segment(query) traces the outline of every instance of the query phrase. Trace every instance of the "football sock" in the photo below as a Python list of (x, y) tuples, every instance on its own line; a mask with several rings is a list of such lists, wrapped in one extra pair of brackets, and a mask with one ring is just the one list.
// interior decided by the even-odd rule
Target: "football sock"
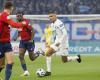
[(51, 72), (51, 57), (46, 57), (46, 61), (47, 69), (48, 72)]
[(69, 61), (74, 61), (78, 59), (80, 57), (76, 56), (68, 56), (67, 59)]
[(21, 64), (22, 67), (24, 71), (28, 71), (27, 70), (26, 64)]
[(10, 80), (10, 78), (12, 71), (12, 64), (8, 64), (6, 65), (5, 76), (5, 80)]

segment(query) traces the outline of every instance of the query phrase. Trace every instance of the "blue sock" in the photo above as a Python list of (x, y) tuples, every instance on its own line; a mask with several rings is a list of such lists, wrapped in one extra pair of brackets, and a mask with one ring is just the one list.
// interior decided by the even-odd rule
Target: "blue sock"
[(10, 78), (12, 71), (12, 64), (7, 64), (6, 67), (5, 76), (5, 80), (10, 80)]
[(22, 67), (25, 72), (27, 69), (26, 64), (21, 64)]

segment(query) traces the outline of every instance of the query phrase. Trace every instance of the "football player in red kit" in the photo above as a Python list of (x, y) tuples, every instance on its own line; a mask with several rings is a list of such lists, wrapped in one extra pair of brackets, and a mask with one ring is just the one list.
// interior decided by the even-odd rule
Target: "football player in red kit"
[(22, 11), (18, 11), (16, 15), (18, 23), (19, 22), (25, 21), (28, 25), (27, 25), (21, 29), (19, 29), (19, 35), (21, 38), (19, 46), (19, 57), (21, 64), (22, 68), (24, 71), (24, 73), (20, 76), (28, 76), (29, 75), (29, 71), (27, 69), (26, 63), (24, 58), (26, 50), (28, 51), (29, 57), (31, 61), (34, 61), (39, 55), (40, 54), (39, 51), (35, 53), (34, 52), (35, 45), (34, 40), (34, 33), (35, 35), (33, 27), (30, 25), (29, 20), (28, 20), (23, 17), (24, 13)]
[(11, 19), (10, 15), (12, 12), (14, 7), (13, 6), (12, 2), (8, 2), (10, 1), (6, 2), (4, 6), (4, 10), (0, 13), (0, 73), (1, 71), (4, 67), (5, 57), (7, 61), (5, 62), (7, 62), (5, 72), (5, 80), (9, 80), (12, 72), (13, 60), (13, 54), (12, 47), (10, 41), (10, 29), (9, 25), (15, 28), (18, 28), (23, 27), (27, 25), (27, 23), (23, 21), (24, 22), (15, 22)]

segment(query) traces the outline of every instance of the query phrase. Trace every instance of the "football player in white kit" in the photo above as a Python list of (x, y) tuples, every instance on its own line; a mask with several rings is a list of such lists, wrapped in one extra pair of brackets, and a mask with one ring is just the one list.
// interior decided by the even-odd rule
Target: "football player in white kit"
[(80, 63), (81, 62), (81, 58), (80, 55), (74, 56), (68, 56), (68, 47), (69, 49), (68, 37), (67, 32), (64, 25), (62, 21), (58, 19), (55, 13), (50, 13), (49, 16), (49, 18), (52, 23), (51, 22), (51, 27), (56, 38), (53, 44), (49, 45), (51, 46), (47, 48), (45, 52), (46, 57), (47, 59), (46, 60), (47, 70), (45, 76), (50, 76), (51, 74), (51, 58), (52, 54), (56, 53), (55, 52), (59, 54), (59, 56), (60, 54), (62, 58), (62, 62), (66, 63), (64, 62), (75, 61), (75, 60), (78, 61)]

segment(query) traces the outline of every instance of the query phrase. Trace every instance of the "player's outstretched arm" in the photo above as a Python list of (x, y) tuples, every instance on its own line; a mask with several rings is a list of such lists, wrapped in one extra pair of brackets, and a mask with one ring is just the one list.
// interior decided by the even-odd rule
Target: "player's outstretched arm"
[(8, 19), (10, 20), (6, 20), (8, 21), (6, 22), (14, 28), (20, 28), (26, 25), (26, 23), (24, 22), (14, 22), (12, 19)]
[(34, 28), (32, 26), (31, 35), (31, 40), (28, 42), (33, 42), (33, 41), (35, 34)]

